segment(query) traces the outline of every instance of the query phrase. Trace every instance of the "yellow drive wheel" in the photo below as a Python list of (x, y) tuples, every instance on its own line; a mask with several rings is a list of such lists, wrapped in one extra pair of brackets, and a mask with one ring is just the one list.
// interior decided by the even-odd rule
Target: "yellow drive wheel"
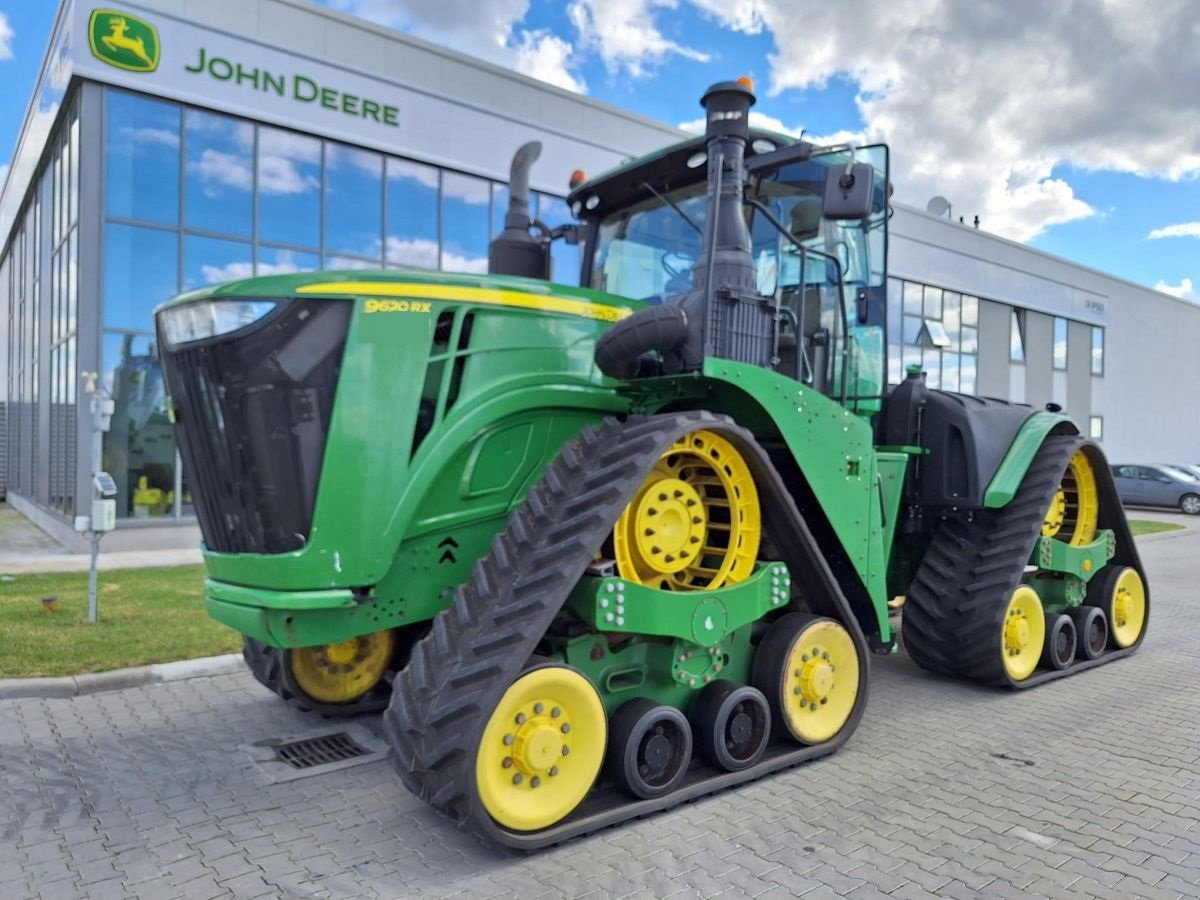
[(806, 745), (822, 743), (835, 737), (850, 719), (860, 690), (862, 671), (852, 637), (840, 622), (803, 613), (791, 613), (777, 620), (759, 645), (753, 663), (752, 682), (769, 700), (775, 721), (782, 722), (795, 740)]
[(749, 465), (731, 442), (711, 431), (699, 430), (683, 437), (667, 449), (618, 520), (613, 533), (614, 553), (620, 577), (659, 589), (676, 590), (712, 589), (746, 580), (754, 570), (761, 537), (761, 513), (757, 491)]
[(532, 831), (552, 826), (572, 812), (590, 790), (604, 761), (608, 723), (600, 696), (591, 682), (576, 669), (560, 664), (549, 664), (525, 671), (506, 691), (486, 724), (476, 757), (476, 785), (483, 808), (500, 825), (518, 831)]
[(1027, 585), (1021, 585), (1013, 592), (1005, 612), (1001, 628), (1001, 648), (1005, 672), (1013, 681), (1020, 681), (1029, 677), (1035, 670), (1041, 657), (1046, 635), (1045, 614), (1040, 600), (1034, 589)]
[(1088, 585), (1086, 604), (1101, 607), (1108, 621), (1110, 644), (1120, 650), (1134, 645), (1142, 635), (1146, 624), (1148, 607), (1145, 586), (1137, 570), (1130, 567), (1110, 566), (1102, 570)]
[(1081, 448), (1073, 454), (1059, 486), (1044, 517), (1041, 532), (1043, 536), (1057, 538), (1077, 548), (1094, 542), (1098, 524), (1099, 494), (1094, 470), (1090, 459)]
[(294, 683), (309, 697), (322, 703), (338, 704), (352, 702), (362, 697), (378, 684), (388, 670), (394, 650), (394, 633), (389, 630), (360, 636), (341, 642), (313, 647), (298, 648), (287, 651), (288, 663)]

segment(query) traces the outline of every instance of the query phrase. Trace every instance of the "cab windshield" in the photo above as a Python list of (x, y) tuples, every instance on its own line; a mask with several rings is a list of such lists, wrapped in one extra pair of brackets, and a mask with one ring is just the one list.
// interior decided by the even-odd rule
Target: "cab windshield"
[[(854, 161), (869, 162), (877, 168), (875, 209), (866, 221), (831, 221), (822, 216), (823, 192), (828, 169), (848, 163), (849, 151), (821, 152), (808, 160), (785, 165), (756, 179), (747, 193), (757, 197), (810, 253), (805, 254), (749, 205), (746, 210), (760, 294), (782, 298), (804, 287), (837, 286), (836, 270), (840, 267), (844, 286), (878, 287), (884, 283), (886, 192), (886, 147), (859, 148)], [(679, 210), (655, 196), (607, 216), (598, 226), (589, 282), (592, 288), (651, 303), (660, 303), (669, 296), (690, 290), (693, 267), (700, 254), (706, 207), (705, 184), (701, 181), (664, 194)]]

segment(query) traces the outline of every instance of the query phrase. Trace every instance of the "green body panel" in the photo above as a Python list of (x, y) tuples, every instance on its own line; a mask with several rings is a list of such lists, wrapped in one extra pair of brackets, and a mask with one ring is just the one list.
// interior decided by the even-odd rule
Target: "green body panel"
[(1012, 500), (1034, 457), (1045, 439), (1057, 425), (1066, 424), (1076, 433), (1075, 426), (1067, 416), (1040, 411), (1033, 414), (1023, 423), (985, 492), (984, 503), (985, 508), (1001, 508)]
[(760, 618), (768, 612), (787, 604), (790, 597), (791, 576), (783, 563), (760, 564), (750, 578), (741, 583), (709, 591), (672, 592), (655, 589), (616, 577), (585, 577), (572, 593), (567, 605), (579, 618), (597, 631), (619, 634), (632, 633), (676, 638), (694, 644), (710, 647), (726, 639), (731, 632)]
[(1116, 554), (1116, 535), (1112, 530), (1103, 529), (1097, 531), (1095, 539), (1089, 544), (1078, 547), (1044, 536), (1039, 537), (1030, 558), (1030, 564), (1038, 566), (1040, 572), (1030, 580), (1048, 613), (1057, 614), (1081, 605), (1086, 594), (1087, 584)]

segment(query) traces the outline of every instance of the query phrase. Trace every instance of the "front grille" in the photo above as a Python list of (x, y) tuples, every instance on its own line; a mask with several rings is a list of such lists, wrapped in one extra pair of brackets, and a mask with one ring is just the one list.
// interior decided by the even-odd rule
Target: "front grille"
[(309, 534), (351, 309), (348, 301), (301, 299), (286, 301), (261, 321), (231, 334), (168, 349), (159, 335), (165, 374), (175, 413), (179, 445), (205, 543), (210, 550), (234, 553), (282, 553), (302, 548)]

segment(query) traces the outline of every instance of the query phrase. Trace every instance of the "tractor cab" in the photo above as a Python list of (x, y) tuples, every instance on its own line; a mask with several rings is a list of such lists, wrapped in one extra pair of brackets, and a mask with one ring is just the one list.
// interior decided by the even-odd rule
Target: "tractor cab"
[[(744, 150), (742, 212), (753, 268), (752, 291), (773, 309), (775, 321), (768, 357), (772, 367), (864, 413), (877, 412), (884, 387), (888, 195), (888, 149), (886, 145), (819, 147), (753, 129)], [(581, 223), (565, 235), (582, 245), (580, 285), (655, 306), (681, 303), (696, 286), (696, 266), (705, 255), (706, 217), (709, 208), (708, 149), (706, 139), (699, 136), (575, 186), (567, 201)]]

